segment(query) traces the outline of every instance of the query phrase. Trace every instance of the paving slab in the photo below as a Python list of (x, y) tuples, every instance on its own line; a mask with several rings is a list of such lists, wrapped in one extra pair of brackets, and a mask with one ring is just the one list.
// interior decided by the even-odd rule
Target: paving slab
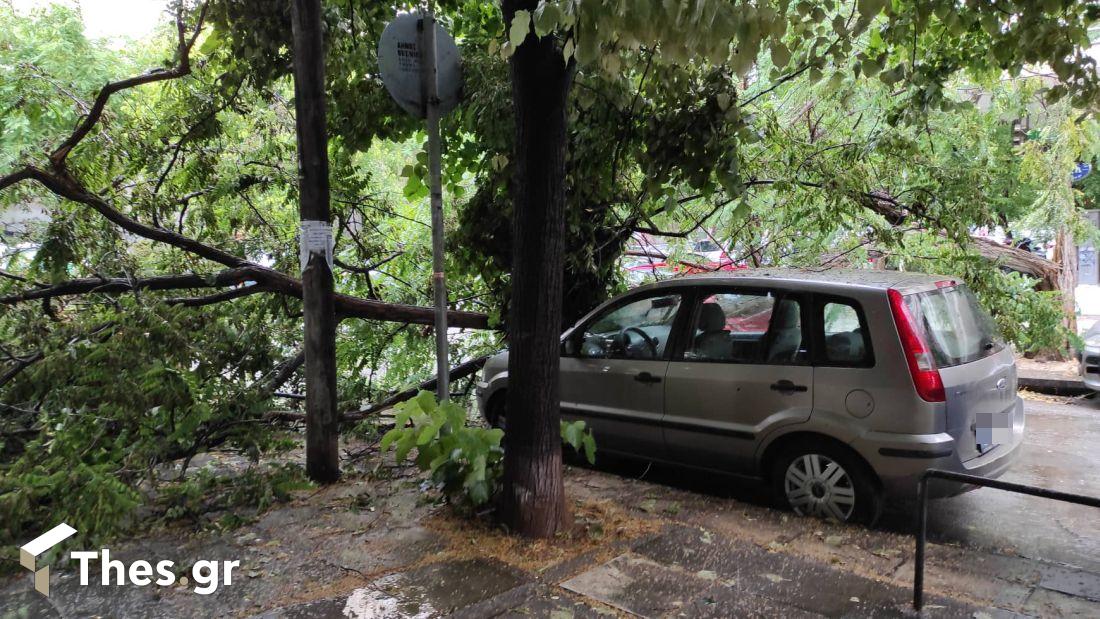
[(1097, 604), (1085, 599), (1041, 588), (1037, 588), (1029, 598), (1022, 612), (1038, 617), (1069, 617), (1094, 619), (1099, 616)]
[(737, 591), (726, 585), (716, 584), (697, 596), (671, 616), (705, 619), (724, 619), (729, 617), (766, 618), (782, 617), (786, 619), (821, 619), (824, 615), (807, 611), (771, 598), (743, 591)]
[[(495, 613), (478, 615), (478, 619), (489, 617), (543, 617), (551, 619), (604, 619), (615, 616), (615, 612), (608, 609), (594, 607), (582, 598), (567, 593), (558, 588), (537, 587), (519, 603)], [(471, 617), (474, 615), (459, 613), (456, 617)]]
[[(861, 616), (906, 616), (912, 590), (892, 584), (871, 579), (797, 555), (770, 551), (752, 544), (728, 539), (698, 528), (674, 526), (666, 534), (636, 547), (635, 552), (657, 563), (675, 566), (699, 578), (713, 581), (721, 586), (707, 590), (702, 601), (694, 599), (691, 604), (704, 607), (707, 595), (730, 603), (745, 598), (748, 606), (739, 611), (773, 614), (782, 607), (830, 617)], [(968, 615), (978, 609), (952, 600), (930, 598), (931, 609), (942, 608), (944, 616)]]
[(563, 588), (628, 612), (644, 617), (659, 617), (669, 612), (683, 607), (698, 593), (709, 586), (709, 582), (684, 571), (670, 567), (631, 553), (626, 553), (560, 584)]
[(1100, 602), (1100, 575), (1085, 571), (1054, 567), (1049, 567), (1044, 570), (1043, 576), (1039, 583), (1042, 588), (1088, 599), (1094, 601)]
[(389, 574), (345, 595), (269, 611), (256, 616), (263, 619), (333, 618), (348, 619), (424, 619), (449, 615), (455, 611), (500, 594), (524, 583), (523, 578), (510, 568), (494, 561), (478, 559), (455, 561), (443, 561), (426, 565), (404, 572)]

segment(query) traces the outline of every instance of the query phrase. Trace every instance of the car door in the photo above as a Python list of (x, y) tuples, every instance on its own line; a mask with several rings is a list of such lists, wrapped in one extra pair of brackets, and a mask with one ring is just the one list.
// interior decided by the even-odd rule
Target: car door
[(814, 404), (815, 418), (837, 420), (850, 426), (858, 419), (866, 419), (874, 410), (876, 402), (888, 402), (890, 384), (881, 380), (881, 370), (875, 369), (875, 359), (867, 319), (861, 303), (853, 298), (829, 295), (815, 295), (813, 302), (813, 319), (811, 323), (815, 345), (814, 379), (815, 383)]
[(671, 349), (670, 340), (682, 308), (682, 294), (677, 291), (660, 290), (627, 297), (607, 307), (574, 330), (564, 342), (561, 363), (561, 407), (563, 419), (584, 419), (593, 430), (598, 448), (606, 451), (662, 458), (664, 441), (659, 424), (664, 411), (664, 378)]
[(695, 298), (687, 331), (666, 372), (664, 432), (667, 452), (672, 459), (690, 465), (725, 471), (750, 473), (760, 432), (775, 425), (805, 421), (811, 414), (813, 399), (813, 369), (810, 362), (805, 299), (800, 295), (771, 290), (728, 288), (702, 290)]

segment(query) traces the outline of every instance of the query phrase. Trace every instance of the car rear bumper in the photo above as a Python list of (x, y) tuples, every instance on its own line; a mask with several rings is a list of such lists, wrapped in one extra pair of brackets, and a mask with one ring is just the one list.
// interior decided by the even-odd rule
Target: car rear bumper
[[(1013, 434), (1011, 442), (999, 444), (980, 456), (964, 461), (960, 459), (955, 439), (947, 433), (924, 435), (910, 435), (887, 433), (870, 433), (852, 442), (852, 446), (867, 460), (879, 478), (887, 495), (896, 498), (916, 498), (919, 477), (927, 470), (932, 468), (998, 479), (1015, 461), (1022, 445), (1025, 428), (1023, 401), (1018, 398), (1014, 409)], [(929, 496), (933, 498), (957, 495), (975, 488), (966, 484), (936, 479), (929, 487)]]

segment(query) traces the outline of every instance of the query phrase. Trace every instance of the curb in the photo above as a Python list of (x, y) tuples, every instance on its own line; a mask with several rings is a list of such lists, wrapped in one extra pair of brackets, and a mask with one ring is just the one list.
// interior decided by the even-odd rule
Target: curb
[(1072, 396), (1088, 394), (1094, 391), (1088, 387), (1078, 378), (1059, 378), (1032, 376), (1020, 374), (1018, 378), (1018, 388), (1050, 395), (1067, 396)]

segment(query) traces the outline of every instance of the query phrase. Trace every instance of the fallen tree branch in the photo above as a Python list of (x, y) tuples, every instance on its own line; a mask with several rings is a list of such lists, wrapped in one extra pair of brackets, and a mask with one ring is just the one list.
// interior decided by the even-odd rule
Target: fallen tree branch
[(30, 366), (44, 358), (44, 354), (40, 351), (18, 360), (14, 363), (12, 367), (0, 375), (0, 386), (5, 385)]
[[(341, 422), (357, 422), (388, 409), (402, 402), (412, 399), (421, 391), (431, 391), (435, 389), (437, 384), (437, 376), (420, 383), (414, 387), (393, 393), (382, 400), (364, 409), (342, 413)], [(486, 355), (465, 362), (450, 369), (450, 379), (457, 380), (466, 377), (478, 371), (488, 359), (490, 355)], [(304, 413), (286, 410), (273, 410), (264, 414), (264, 420), (290, 422), (305, 422), (305, 417)]]
[[(366, 408), (358, 411), (344, 413), (342, 417), (343, 421), (358, 421), (392, 407), (397, 404), (415, 397), (421, 391), (430, 391), (435, 389), (437, 384), (436, 376), (413, 387), (397, 392)], [(451, 380), (457, 380), (470, 375), (480, 370), (490, 356), (485, 355), (470, 360), (452, 368), (449, 373)]]
[(117, 293), (138, 290), (168, 290), (206, 288), (238, 284), (255, 279), (259, 274), (248, 266), (224, 271), (207, 276), (196, 274), (165, 275), (142, 278), (106, 278), (102, 277), (80, 278), (40, 288), (33, 288), (8, 296), (0, 297), (0, 304), (13, 304), (25, 301), (75, 295), (97, 293)]
[(281, 364), (276, 368), (271, 378), (263, 387), (263, 392), (278, 395), (277, 390), (284, 385), (305, 362), (305, 354), (304, 349), (299, 349), (296, 353)]
[[(195, 274), (162, 275), (143, 278), (105, 277), (80, 278), (40, 288), (32, 288), (0, 298), (0, 304), (13, 304), (26, 301), (74, 295), (100, 293), (122, 293), (137, 290), (177, 290), (221, 287), (254, 282), (251, 286), (236, 288), (216, 295), (166, 299), (168, 303), (196, 306), (207, 305), (261, 292), (273, 292), (301, 299), (302, 286), (300, 281), (277, 271), (244, 261), (242, 266), (207, 275)], [(359, 318), (429, 325), (434, 324), (434, 310), (426, 307), (389, 303), (340, 294), (335, 296), (335, 309), (339, 318)], [(489, 329), (487, 316), (481, 313), (452, 310), (448, 312), (448, 325), (460, 328)]]

